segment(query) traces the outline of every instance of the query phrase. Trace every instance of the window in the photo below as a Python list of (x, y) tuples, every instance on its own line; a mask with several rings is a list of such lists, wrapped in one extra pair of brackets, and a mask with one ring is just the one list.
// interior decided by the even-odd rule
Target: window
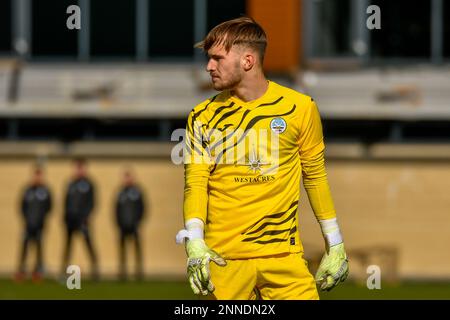
[(11, 15), (11, 4), (12, 6), (11, 0), (2, 0), (0, 3), (0, 52), (9, 52), (12, 50), (11, 39), (12, 26)]
[(351, 9), (350, 0), (330, 1), (323, 0), (313, 1), (315, 15), (316, 15), (313, 19), (315, 27), (315, 35), (313, 39), (313, 55), (317, 57), (325, 57), (348, 56), (352, 55), (351, 42)]
[(136, 2), (133, 0), (95, 0), (91, 2), (90, 14), (90, 47), (92, 56), (113, 57), (123, 57), (130, 56), (134, 57), (135, 53), (135, 46)]
[(381, 11), (381, 30), (375, 30), (370, 32), (371, 40), (371, 49), (373, 57), (392, 58), (402, 57), (411, 58), (430, 58), (431, 27), (430, 26), (431, 4), (430, 0), (425, 0), (414, 2), (406, 0), (373, 0), (372, 3), (379, 6)]
[(149, 6), (149, 53), (150, 57), (193, 57), (194, 33), (194, 0), (172, 1), (163, 1), (150, 1)]
[(77, 30), (69, 30), (66, 25), (66, 21), (69, 16), (66, 12), (67, 7), (74, 4), (74, 0), (60, 0), (56, 1), (40, 0), (31, 0), (32, 10), (32, 54), (36, 56), (54, 56), (58, 55), (65, 56), (77, 56)]
[(443, 12), (443, 43), (444, 57), (449, 58), (450, 58), (450, 18), (449, 20), (450, 14), (450, 1), (443, 1), (443, 7), (444, 5)]
[(208, 26), (207, 31), (209, 31), (218, 24), (227, 20), (234, 19), (246, 14), (245, 0), (229, 0), (225, 1), (221, 0), (208, 0), (207, 3), (207, 19)]

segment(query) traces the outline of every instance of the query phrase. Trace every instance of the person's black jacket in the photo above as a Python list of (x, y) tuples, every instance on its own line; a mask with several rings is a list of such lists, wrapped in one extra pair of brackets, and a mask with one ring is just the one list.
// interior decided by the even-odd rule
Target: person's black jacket
[(116, 220), (119, 227), (122, 231), (132, 231), (136, 230), (139, 224), (143, 217), (145, 208), (144, 207), (144, 202), (143, 195), (139, 187), (135, 185), (131, 186), (127, 186), (122, 188), (118, 195), (116, 205)]
[(78, 227), (87, 222), (87, 220), (92, 211), (94, 207), (94, 186), (88, 178), (84, 177), (85, 178), (79, 178), (73, 181), (69, 185), (67, 191), (65, 203), (65, 221), (67, 225), (74, 227)]
[(36, 185), (30, 186), (25, 190), (22, 200), (21, 210), (28, 230), (41, 230), (43, 227), (45, 218), (51, 209), (52, 205), (52, 202), (50, 190), (44, 185)]

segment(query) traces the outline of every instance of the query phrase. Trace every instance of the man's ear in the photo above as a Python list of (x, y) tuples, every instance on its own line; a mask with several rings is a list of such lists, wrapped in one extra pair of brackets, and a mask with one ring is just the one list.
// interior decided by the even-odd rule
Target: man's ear
[(254, 54), (252, 52), (248, 52), (243, 55), (243, 67), (245, 71), (248, 71), (252, 69), (256, 62), (256, 58)]

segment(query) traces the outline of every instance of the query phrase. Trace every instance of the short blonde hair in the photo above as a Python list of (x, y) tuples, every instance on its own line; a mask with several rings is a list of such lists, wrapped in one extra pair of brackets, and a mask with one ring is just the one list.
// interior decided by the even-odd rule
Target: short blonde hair
[(194, 45), (196, 48), (200, 48), (206, 52), (212, 47), (216, 45), (223, 45), (228, 53), (233, 45), (242, 45), (254, 49), (259, 55), (262, 64), (264, 59), (265, 51), (267, 44), (267, 37), (262, 27), (254, 20), (248, 17), (242, 17), (223, 22), (212, 29), (207, 35), (204, 40)]

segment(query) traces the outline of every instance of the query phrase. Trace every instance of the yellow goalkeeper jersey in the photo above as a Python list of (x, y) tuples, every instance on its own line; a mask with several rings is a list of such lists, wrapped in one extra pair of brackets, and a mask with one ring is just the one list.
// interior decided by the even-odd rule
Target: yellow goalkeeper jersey
[(185, 162), (184, 219), (199, 218), (205, 222), (205, 240), (207, 245), (227, 259), (241, 259), (304, 251), (300, 240), (297, 210), (300, 193), (301, 176), (316, 218), (327, 219), (335, 217), (335, 211), (328, 184), (324, 163), (324, 144), (320, 116), (316, 105), (312, 98), (269, 80), (267, 92), (255, 101), (245, 102), (225, 91), (197, 105), (190, 113), (187, 122), (184, 154)]

